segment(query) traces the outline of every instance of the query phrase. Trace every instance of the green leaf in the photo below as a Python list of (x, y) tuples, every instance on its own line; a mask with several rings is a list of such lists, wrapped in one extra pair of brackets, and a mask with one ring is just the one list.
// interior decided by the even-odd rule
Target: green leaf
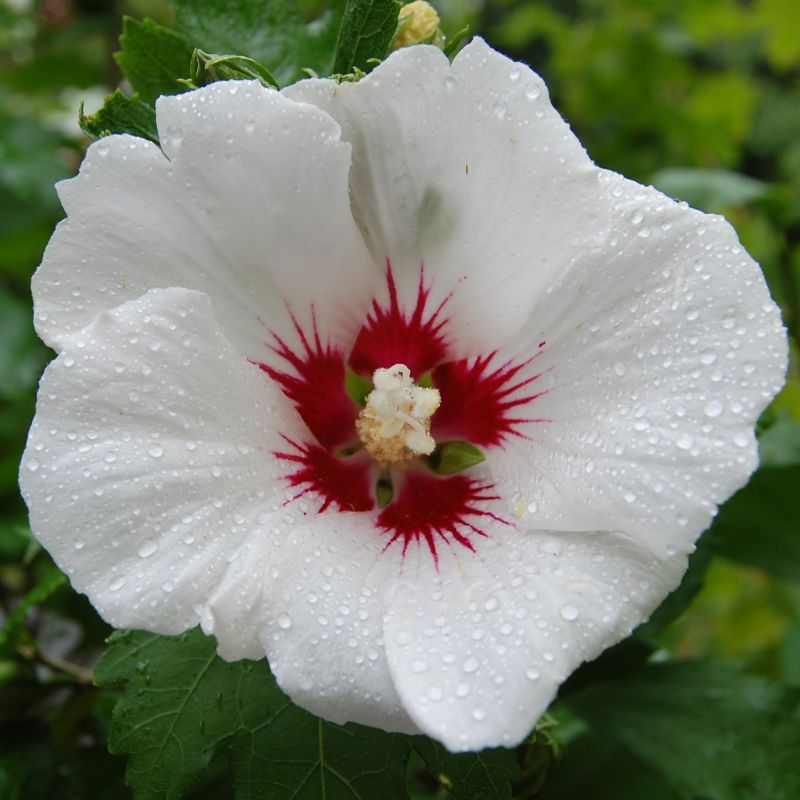
[(424, 737), (414, 737), (414, 748), (437, 779), (448, 791), (447, 797), (451, 797), (457, 800), (473, 800), (477, 797), (483, 800), (506, 800), (512, 796), (512, 786), (521, 778), (521, 771), (514, 751), (500, 748), (474, 753), (452, 754), (438, 743)]
[(101, 686), (128, 685), (114, 712), (109, 739), (110, 751), (129, 755), (127, 778), (138, 800), (178, 798), (199, 782), (214, 756), (224, 755), (231, 759), (236, 800), (295, 798), (299, 800), (402, 797), (410, 739), (355, 725), (339, 726), (320, 720), (292, 704), (278, 689), (265, 661), (228, 663), (216, 656), (214, 641), (196, 630), (177, 637), (163, 637), (141, 632), (120, 632), (111, 636), (108, 650), (96, 667), (96, 683)]
[(719, 665), (707, 663), (674, 663), (649, 666), (618, 681), (597, 684), (564, 700), (571, 710), (588, 721), (594, 731), (617, 742), (671, 784), (684, 797), (711, 800), (796, 800), (800, 795), (800, 773), (797, 769), (797, 756), (800, 751), (800, 730), (791, 710), (797, 703), (787, 691), (762, 679)]
[(356, 69), (367, 73), (374, 65), (374, 60), (380, 60), (385, 57), (398, 26), (399, 13), (402, 4), (396, 0), (347, 0), (336, 45), (333, 69), (334, 73), (341, 74), (351, 73)]
[(87, 116), (80, 112), (80, 124), (83, 131), (92, 138), (96, 139), (112, 134), (128, 133), (158, 143), (155, 111), (153, 107), (144, 102), (137, 96), (130, 97), (117, 90), (106, 99), (104, 106), (93, 115)]
[(711, 538), (715, 552), (739, 562), (753, 565), (769, 571), (775, 575), (792, 580), (800, 580), (800, 540), (797, 523), (798, 518), (796, 496), (800, 480), (800, 465), (785, 467), (763, 467), (756, 472), (746, 487), (741, 490), (723, 506), (707, 536)]
[(258, 80), (265, 86), (279, 87), (277, 81), (268, 69), (253, 59), (244, 56), (208, 54), (196, 48), (192, 53), (190, 65), (190, 82), (196, 87), (203, 86), (221, 80)]
[(651, 179), (654, 186), (674, 198), (688, 202), (691, 206), (709, 212), (720, 213), (732, 207), (749, 204), (765, 195), (769, 185), (743, 174), (721, 169), (707, 170), (684, 168), (671, 168), (658, 171)]
[(485, 457), (481, 450), (468, 442), (460, 441), (450, 441), (438, 446), (436, 450), (430, 459), (431, 468), (438, 474), (448, 475), (458, 473), (483, 462)]
[(295, 0), (171, 0), (175, 11), (175, 26), (178, 32), (195, 47), (211, 53), (232, 53), (245, 55), (266, 66), (282, 85), (306, 77), (304, 69), (310, 69), (319, 74), (329, 74), (343, 0), (337, 0), (317, 19), (307, 25)]
[(180, 35), (147, 19), (141, 22), (125, 16), (123, 23), (123, 32), (120, 38), (121, 51), (115, 57), (123, 73), (143, 101), (152, 104), (158, 96), (179, 93), (186, 90), (177, 80), (187, 77), (192, 49)]

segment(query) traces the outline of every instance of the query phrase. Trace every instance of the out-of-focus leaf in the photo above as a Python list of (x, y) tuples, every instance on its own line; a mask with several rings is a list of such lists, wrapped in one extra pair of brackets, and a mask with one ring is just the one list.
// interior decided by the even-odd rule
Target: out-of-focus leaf
[(307, 68), (319, 74), (329, 74), (332, 66), (332, 55), (344, 0), (335, 0), (319, 18), (308, 24), (303, 18), (296, 0), (171, 0), (175, 13), (175, 28), (193, 46), (212, 53), (241, 54), (252, 58), (266, 66), (282, 85), (305, 76), (303, 70)]
[(626, 674), (638, 671), (645, 662), (653, 654), (653, 646), (647, 641), (647, 637), (636, 636), (627, 638), (605, 651), (595, 659), (580, 666), (575, 672), (571, 674), (560, 688), (559, 697), (564, 697), (587, 686), (600, 682), (618, 678)]
[(676, 199), (685, 201), (694, 207), (709, 212), (720, 213), (731, 207), (747, 204), (763, 197), (769, 187), (764, 183), (748, 176), (722, 169), (707, 170), (684, 168), (671, 168), (658, 171), (652, 178), (652, 182), (655, 187)]
[(781, 658), (781, 678), (786, 684), (800, 689), (800, 620), (796, 620), (789, 627), (785, 635), (780, 656)]
[(9, 399), (18, 397), (34, 388), (47, 358), (47, 352), (34, 334), (32, 324), (32, 312), (29, 304), (17, 299), (0, 284), (0, 377), (0, 399)]
[(629, 752), (598, 730), (586, 733), (570, 744), (551, 778), (538, 798), (542, 800), (680, 800), (681, 796), (656, 772), (646, 766)]
[(0, 564), (21, 562), (31, 541), (30, 531), (27, 526), (9, 519), (3, 519), (0, 523)]
[(420, 737), (414, 737), (414, 748), (422, 758), (431, 772), (448, 791), (448, 796), (460, 800), (472, 800), (477, 797), (483, 800), (506, 800), (511, 797), (513, 785), (521, 778), (521, 770), (514, 751), (505, 749), (493, 749), (475, 753), (453, 754), (431, 739)]
[(759, 457), (762, 467), (782, 467), (796, 465), (800, 465), (800, 424), (787, 415), (783, 415), (759, 437)]
[(21, 631), (28, 611), (34, 606), (45, 601), (68, 582), (66, 577), (53, 566), (53, 570), (48, 570), (39, 582), (25, 596), (8, 616), (0, 630), (0, 654), (13, 648)]
[(386, 56), (390, 44), (398, 26), (398, 20), (401, 3), (397, 0), (347, 0), (337, 40), (333, 69), (334, 73), (341, 74), (352, 73), (354, 69), (367, 73), (374, 65), (373, 61), (382, 59)]
[(697, 544), (697, 548), (690, 558), (688, 568), (680, 584), (661, 604), (646, 622), (639, 627), (636, 632), (636, 637), (650, 642), (670, 623), (679, 617), (689, 606), (696, 595), (703, 588), (706, 571), (711, 561), (713, 550), (710, 537), (704, 535)]
[(159, 95), (179, 93), (186, 90), (177, 80), (188, 77), (192, 48), (180, 35), (149, 20), (139, 22), (127, 16), (123, 22), (123, 32), (120, 38), (121, 50), (115, 57), (123, 73), (143, 101), (152, 104)]
[(800, 752), (800, 728), (793, 716), (797, 698), (780, 687), (721, 665), (700, 662), (652, 665), (619, 681), (600, 683), (566, 699), (569, 708), (587, 721), (593, 730), (621, 744), (649, 768), (658, 773), (683, 797), (713, 800), (796, 800), (800, 795), (800, 773), (797, 769), (797, 757)]
[(86, 116), (81, 113), (80, 122), (82, 130), (89, 136), (95, 139), (111, 134), (128, 133), (158, 143), (155, 109), (136, 96), (130, 97), (117, 90), (109, 96), (101, 109), (91, 116)]
[(758, 566), (778, 576), (792, 580), (800, 580), (800, 538), (798, 531), (797, 491), (800, 484), (800, 465), (782, 467), (763, 467), (756, 472), (749, 483), (722, 507), (709, 533), (715, 552), (742, 563)]
[(17, 722), (0, 725), (0, 799), (5, 800), (51, 800), (51, 792), (56, 776), (56, 758), (47, 725), (42, 722)]
[(138, 800), (179, 797), (198, 782), (215, 755), (229, 753), (232, 763), (235, 794), (238, 800), (295, 798), (299, 800), (370, 798), (402, 798), (405, 784), (405, 766), (411, 739), (353, 725), (337, 726), (318, 719), (292, 704), (276, 686), (265, 661), (227, 663), (216, 655), (214, 641), (196, 630), (177, 637), (164, 637), (138, 632), (118, 632), (111, 637), (109, 649), (96, 667), (96, 682), (101, 686), (127, 685), (126, 691), (115, 709), (109, 740), (111, 752), (129, 755), (127, 778)]

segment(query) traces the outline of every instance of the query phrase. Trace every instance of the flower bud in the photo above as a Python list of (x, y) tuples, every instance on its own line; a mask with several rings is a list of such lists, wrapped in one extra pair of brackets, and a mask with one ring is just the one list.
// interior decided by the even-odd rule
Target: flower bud
[(416, 0), (403, 6), (400, 11), (398, 29), (391, 44), (391, 50), (395, 50), (406, 46), (423, 43), (429, 43), (439, 46), (443, 46), (444, 38), (439, 28), (440, 18), (434, 7), (424, 0)]

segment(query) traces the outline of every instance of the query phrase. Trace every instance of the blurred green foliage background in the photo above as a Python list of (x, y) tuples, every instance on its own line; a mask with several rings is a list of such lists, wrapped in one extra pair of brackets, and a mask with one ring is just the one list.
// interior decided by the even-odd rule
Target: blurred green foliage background
[[(742, 493), (704, 542), (700, 555), (710, 568), (696, 567), (698, 595), (658, 639), (666, 655), (738, 662), (749, 670), (800, 688), (800, 532), (793, 497), (800, 483), (800, 381), (797, 357), (800, 335), (800, 14), (796, 0), (442, 0), (438, 5), (445, 32), (454, 33), (466, 23), (498, 49), (531, 65), (549, 84), (554, 102), (596, 161), (708, 211), (724, 213), (736, 227), (746, 247), (763, 266), (774, 297), (782, 306), (794, 349), (788, 385), (764, 417), (762, 447), (765, 461), (760, 484)], [(91, 113), (121, 80), (114, 57), (123, 14), (170, 23), (169, 7), (155, 0), (0, 0), (0, 621), (7, 621), (0, 636), (0, 798), (22, 797), (49, 768), (60, 775), (56, 797), (124, 798), (123, 759), (106, 755), (105, 734), (116, 693), (91, 686), (91, 668), (109, 631), (84, 599), (75, 594), (29, 535), (24, 506), (17, 492), (17, 466), (33, 410), (37, 377), (50, 355), (32, 331), (29, 282), (54, 225), (63, 216), (52, 184), (75, 173), (87, 142), (77, 125), (79, 103)], [(40, 759), (23, 780), (4, 768), (13, 761), (28, 760), (34, 750)], [(311, 18), (326, 4), (307, 0), (302, 4)], [(203, 796), (217, 797), (210, 783)]]

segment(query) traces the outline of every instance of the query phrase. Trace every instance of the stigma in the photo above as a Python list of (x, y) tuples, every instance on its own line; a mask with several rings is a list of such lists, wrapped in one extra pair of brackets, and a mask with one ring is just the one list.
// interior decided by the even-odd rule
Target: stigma
[(420, 456), (430, 455), (437, 445), (430, 433), (430, 419), (442, 402), (438, 389), (418, 385), (412, 380), (409, 368), (404, 364), (396, 364), (388, 368), (378, 368), (373, 374), (374, 388), (366, 398), (366, 404), (360, 413), (356, 423), (356, 428), (361, 441), (369, 455), (383, 467), (410, 461)]

